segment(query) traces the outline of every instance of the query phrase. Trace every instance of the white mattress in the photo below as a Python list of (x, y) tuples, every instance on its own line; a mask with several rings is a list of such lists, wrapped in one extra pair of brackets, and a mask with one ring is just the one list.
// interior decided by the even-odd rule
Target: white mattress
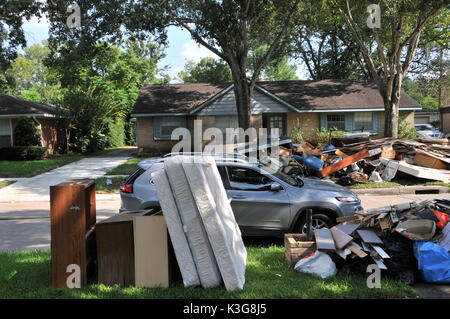
[(181, 156), (180, 158), (196, 204), (205, 228), (226, 288), (228, 290), (242, 290), (245, 282), (245, 273), (247, 253), (243, 243), (240, 230), (237, 224), (219, 173), (217, 167), (213, 158), (204, 156)]
[(156, 189), (157, 194), (167, 226), (178, 264), (182, 275), (183, 281), (185, 287), (200, 285), (200, 282), (196, 267), (185, 232), (184, 232), (178, 209), (166, 174), (164, 170), (160, 170), (153, 173), (152, 176)]
[(219, 286), (222, 282), (222, 278), (209, 240), (190, 187), (181, 163), (182, 156), (175, 156), (165, 160), (164, 168), (166, 172), (175, 201), (178, 208), (179, 214), (189, 245), (202, 287), (209, 288)]

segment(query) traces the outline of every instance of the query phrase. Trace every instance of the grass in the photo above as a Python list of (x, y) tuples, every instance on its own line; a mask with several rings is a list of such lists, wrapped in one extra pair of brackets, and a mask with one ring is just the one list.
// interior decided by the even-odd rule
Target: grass
[(31, 177), (51, 170), (56, 168), (73, 162), (81, 159), (86, 156), (80, 155), (66, 155), (68, 156), (55, 157), (47, 159), (39, 160), (15, 161), (0, 161), (0, 177), (5, 177), (9, 178), (16, 177)]
[(14, 181), (0, 181), (0, 189), (14, 183)]
[(138, 169), (138, 168), (137, 164), (144, 159), (140, 158), (130, 158), (124, 163), (118, 166), (107, 172), (107, 175), (129, 175), (131, 174)]
[[(96, 193), (101, 194), (105, 194), (118, 193), (120, 189), (120, 185), (121, 185), (124, 179), (123, 177), (114, 177), (108, 178), (104, 177), (100, 177), (96, 179)], [(109, 180), (113, 183), (109, 185), (106, 184), (107, 180)]]
[(0, 253), (0, 298), (146, 298), (269, 298), (412, 298), (416, 298), (417, 294), (409, 286), (397, 281), (382, 278), (382, 285), (380, 289), (370, 289), (366, 287), (366, 278), (365, 274), (357, 275), (344, 275), (339, 274), (332, 278), (323, 280), (309, 275), (299, 273), (286, 265), (283, 258), (284, 247), (275, 246), (268, 247), (248, 247), (248, 258), (246, 274), (246, 283), (243, 291), (228, 292), (223, 288), (203, 289), (198, 287), (184, 288), (181, 281), (177, 282), (169, 289), (158, 288), (110, 287), (98, 284), (93, 284), (81, 289), (51, 289), (50, 251), (26, 251), (10, 253)]
[(41, 174), (59, 167), (82, 159), (88, 157), (101, 155), (111, 151), (121, 149), (119, 148), (112, 148), (85, 155), (78, 154), (72, 155), (68, 155), (56, 156), (41, 160), (13, 161), (0, 161), (0, 177), (6, 178), (23, 177), (32, 177), (36, 175)]
[(403, 186), (430, 186), (435, 185), (444, 186), (450, 188), (450, 183), (446, 183), (441, 181), (432, 181), (425, 179), (415, 177), (413, 178), (395, 178), (389, 182), (385, 181), (377, 183), (373, 182), (365, 183), (358, 183), (348, 187), (354, 189), (382, 188), (393, 188)]

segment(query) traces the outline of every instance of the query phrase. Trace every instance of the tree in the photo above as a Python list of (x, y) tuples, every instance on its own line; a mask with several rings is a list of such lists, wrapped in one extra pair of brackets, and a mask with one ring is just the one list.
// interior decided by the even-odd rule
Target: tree
[(15, 0), (2, 0), (0, 4), (0, 71), (6, 70), (10, 62), (16, 58), (16, 51), (19, 46), (25, 46), (26, 44), (25, 36), (22, 27), (24, 20), (29, 20), (33, 15), (40, 16), (41, 3), (34, 0), (23, 0), (19, 1)]
[[(52, 47), (58, 50), (60, 54), (71, 56), (78, 54), (87, 54), (89, 45), (105, 38), (118, 39), (125, 35), (129, 36), (148, 37), (150, 33), (157, 35), (160, 41), (165, 42), (167, 29), (170, 25), (182, 28), (189, 32), (194, 40), (214, 53), (229, 65), (233, 80), (239, 123), (244, 129), (250, 127), (250, 96), (261, 71), (267, 63), (281, 52), (295, 16), (298, 12), (297, 8), (300, 0), (227, 0), (223, 1), (207, 0), (172, 0), (160, 1), (112, 0), (107, 2), (100, 0), (79, 0), (82, 16), (80, 30), (69, 30), (65, 24), (67, 17), (66, 1), (58, 0), (47, 0), (47, 6), (50, 21), (52, 21), (51, 38)], [(267, 49), (257, 63), (253, 73), (247, 77), (248, 51), (250, 33), (266, 45)]]
[(432, 28), (434, 20), (443, 10), (446, 0), (385, 0), (379, 1), (382, 14), (381, 23), (381, 28), (372, 28), (371, 32), (376, 48), (372, 51), (361, 35), (361, 29), (366, 27), (367, 15), (363, 15), (367, 10), (368, 2), (354, 1), (350, 4), (348, 0), (332, 0), (345, 21), (352, 34), (354, 40), (358, 45), (364, 60), (364, 64), (370, 76), (375, 82), (384, 102), (385, 112), (385, 136), (397, 137), (398, 133), (399, 103), (403, 81), (410, 67), (418, 47), (421, 36), (426, 27)]
[(184, 70), (178, 73), (178, 77), (185, 83), (221, 83), (232, 82), (231, 73), (228, 65), (222, 61), (209, 57), (203, 58), (197, 63), (193, 61), (189, 61), (184, 65)]

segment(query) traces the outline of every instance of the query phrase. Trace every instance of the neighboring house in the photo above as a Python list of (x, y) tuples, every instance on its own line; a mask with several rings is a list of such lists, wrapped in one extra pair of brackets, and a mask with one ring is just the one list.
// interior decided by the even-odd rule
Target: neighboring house
[(51, 151), (57, 148), (61, 143), (65, 143), (65, 130), (60, 128), (59, 120), (65, 117), (65, 112), (57, 107), (46, 104), (33, 102), (14, 97), (4, 94), (0, 94), (0, 148), (7, 147), (16, 146), (15, 142), (14, 129), (18, 120), (24, 117), (31, 117), (36, 120), (41, 131), (41, 144)]
[[(251, 99), (252, 127), (279, 128), (282, 135), (289, 135), (293, 127), (299, 122), (306, 133), (311, 132), (316, 128), (328, 128), (335, 127), (350, 132), (369, 131), (376, 136), (382, 136), (384, 128), (384, 107), (382, 98), (374, 84), (366, 81), (334, 80), (324, 80), (320, 81), (283, 81), (257, 82)], [(171, 132), (178, 127), (186, 127), (192, 131), (194, 119), (203, 119), (203, 130), (209, 127), (217, 127), (221, 129), (238, 127), (237, 112), (232, 84), (185, 83), (187, 84), (148, 85), (142, 89), (133, 109), (131, 116), (137, 120), (137, 146), (145, 152), (168, 152), (177, 141), (171, 140)], [(400, 115), (407, 115), (407, 120), (414, 124), (414, 111), (421, 110), (420, 104), (402, 91), (400, 103)]]
[(450, 105), (448, 106), (443, 106), (440, 108), (441, 120), (441, 129), (444, 134), (450, 134)]
[(423, 108), (424, 109), (415, 112), (414, 117), (414, 123), (417, 124), (432, 124), (439, 123), (440, 121), (440, 114), (439, 110), (435, 110)]

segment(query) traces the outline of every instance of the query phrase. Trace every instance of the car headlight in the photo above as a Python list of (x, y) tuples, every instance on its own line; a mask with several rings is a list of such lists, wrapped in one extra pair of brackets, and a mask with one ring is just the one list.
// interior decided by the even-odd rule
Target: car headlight
[(351, 196), (347, 196), (349, 197), (336, 197), (337, 200), (341, 202), (351, 203), (355, 203), (358, 202), (358, 198)]

